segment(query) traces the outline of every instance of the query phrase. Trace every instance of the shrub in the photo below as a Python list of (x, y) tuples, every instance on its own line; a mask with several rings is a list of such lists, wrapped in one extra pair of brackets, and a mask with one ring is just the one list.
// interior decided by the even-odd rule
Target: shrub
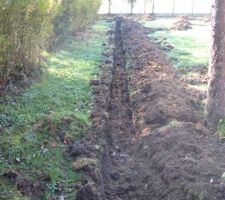
[[(50, 39), (61, 38), (65, 39), (68, 34), (85, 26), (95, 15), (100, 5), (100, 0), (40, 0), (36, 1), (32, 0), (21, 0), (17, 1), (13, 0), (0, 0), (0, 47), (1, 45), (0, 54), (0, 84), (6, 84), (9, 80), (15, 82), (21, 79), (25, 79), (35, 71), (40, 70), (40, 62), (42, 58), (42, 53), (49, 45)], [(54, 41), (60, 40), (58, 39)]]
[(60, 14), (57, 16), (54, 22), (54, 29), (53, 42), (50, 47), (54, 46), (53, 47), (57, 46), (67, 38), (67, 36), (85, 28), (90, 22), (90, 21), (94, 19), (101, 3), (101, 0), (64, 0), (62, 3)]
[(41, 55), (42, 51), (46, 48), (47, 41), (52, 31), (52, 26), (51, 21), (54, 17), (57, 12), (57, 8), (60, 4), (56, 1), (48, 0), (38, 0), (40, 1), (26, 0), (15, 1), (13, 0), (0, 0), (0, 43), (1, 47), (0, 56), (0, 78), (5, 80), (22, 76), (29, 76), (34, 69), (38, 67), (41, 59)]

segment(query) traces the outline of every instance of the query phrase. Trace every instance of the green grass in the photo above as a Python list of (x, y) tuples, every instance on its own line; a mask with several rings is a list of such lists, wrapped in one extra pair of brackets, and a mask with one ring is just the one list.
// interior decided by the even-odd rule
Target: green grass
[(206, 84), (192, 85), (190, 83), (189, 87), (193, 88), (200, 91), (207, 91), (208, 87), (208, 85)]
[(219, 137), (224, 138), (225, 136), (225, 119), (221, 119), (217, 125), (217, 133), (216, 133)]
[(154, 21), (147, 22), (143, 22), (146, 27), (157, 28), (164, 28), (168, 30), (157, 31), (149, 35), (150, 37), (157, 38), (160, 42), (166, 38), (167, 43), (172, 44), (175, 48), (167, 52), (170, 59), (171, 59), (175, 66), (180, 67), (206, 66), (208, 66), (209, 58), (210, 29), (209, 26), (203, 24), (201, 21), (193, 20), (190, 22), (193, 24), (192, 29), (185, 31), (174, 31), (170, 29), (175, 21), (175, 19), (171, 18), (165, 19), (167, 18), (161, 18)]
[[(91, 123), (89, 117), (92, 110), (92, 89), (88, 82), (94, 78), (98, 72), (98, 65), (103, 58), (101, 54), (103, 48), (102, 43), (106, 41), (106, 32), (110, 25), (104, 21), (98, 21), (88, 32), (88, 36), (82, 39), (78, 39), (70, 38), (61, 50), (55, 53), (45, 53), (45, 61), (43, 64), (45, 68), (41, 81), (34, 84), (20, 95), (15, 97), (9, 95), (3, 99), (0, 108), (0, 169), (1, 175), (11, 169), (18, 170), (21, 176), (30, 178), (35, 181), (38, 179), (38, 174), (43, 173), (50, 176), (51, 180), (48, 183), (46, 192), (43, 194), (42, 199), (47, 199), (58, 196), (56, 191), (59, 186), (64, 188), (65, 199), (74, 199), (75, 193), (73, 185), (79, 178), (79, 174), (74, 172), (71, 164), (72, 160), (67, 160), (63, 154), (69, 142), (76, 140), (87, 133)], [(0, 195), (1, 199), (18, 199), (22, 200), (29, 199), (28, 197), (23, 197), (16, 189), (15, 183), (0, 176)]]
[(173, 24), (176, 20), (175, 18), (158, 18), (158, 19), (150, 21), (142, 21), (142, 23), (147, 27), (154, 28), (158, 29), (156, 28), (163, 28), (167, 29), (171, 28)]
[(224, 139), (225, 137), (225, 118), (222, 118), (222, 120), (221, 118), (217, 124), (216, 129), (217, 127), (216, 132), (217, 130), (216, 134), (217, 136)]

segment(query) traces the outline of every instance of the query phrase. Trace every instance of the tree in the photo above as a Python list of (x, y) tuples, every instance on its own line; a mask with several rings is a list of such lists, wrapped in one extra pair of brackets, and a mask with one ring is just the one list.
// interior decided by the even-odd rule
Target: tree
[(144, 0), (144, 15), (146, 12), (146, 8), (148, 3), (150, 3), (152, 5), (152, 9), (151, 13), (154, 13), (154, 0)]
[(152, 6), (152, 14), (156, 13), (155, 12), (155, 0), (151, 0)]
[(146, 7), (148, 3), (149, 0), (144, 0), (144, 14), (146, 14)]
[(111, 10), (112, 0), (108, 0), (108, 14), (110, 15), (111, 14)]
[(133, 9), (136, 2), (136, 0), (128, 0), (129, 5), (130, 3), (131, 9), (131, 14), (133, 14)]
[(209, 85), (208, 93), (207, 114), (207, 118), (209, 125), (216, 126), (220, 119), (225, 118), (225, 83), (224, 85), (225, 77), (225, 42), (224, 38), (225, 38), (225, 0), (213, 0), (212, 7), (212, 36), (211, 57), (209, 71), (210, 78)]
[(192, 16), (194, 13), (195, 1), (196, 0), (193, 0), (192, 3)]
[(176, 0), (173, 0), (173, 6), (172, 10), (172, 14), (173, 16), (175, 12), (175, 8)]

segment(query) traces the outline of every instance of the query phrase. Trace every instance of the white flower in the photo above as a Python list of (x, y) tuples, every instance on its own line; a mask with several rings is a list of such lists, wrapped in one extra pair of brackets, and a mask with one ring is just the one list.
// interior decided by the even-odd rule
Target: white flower
[(211, 178), (210, 181), (211, 185), (214, 181), (213, 178)]

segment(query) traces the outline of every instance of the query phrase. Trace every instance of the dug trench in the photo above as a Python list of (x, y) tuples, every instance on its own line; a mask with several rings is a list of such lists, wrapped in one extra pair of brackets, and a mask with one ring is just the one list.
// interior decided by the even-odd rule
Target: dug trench
[(108, 58), (100, 67), (102, 71), (99, 80), (93, 81), (95, 88), (95, 111), (92, 115), (93, 127), (89, 137), (74, 144), (70, 150), (70, 155), (77, 159), (73, 166), (78, 170), (83, 171), (83, 177), (80, 184), (76, 185), (78, 191), (76, 199), (81, 200), (208, 200), (225, 199), (225, 144), (210, 130), (204, 124), (203, 107), (201, 103), (202, 95), (193, 89), (188, 88), (186, 83), (179, 79), (174, 69), (162, 51), (147, 36), (147, 30), (136, 22), (116, 17), (115, 30), (109, 32), (110, 38), (114, 40), (114, 44), (109, 43), (105, 54), (109, 57), (113, 55), (113, 60)]

